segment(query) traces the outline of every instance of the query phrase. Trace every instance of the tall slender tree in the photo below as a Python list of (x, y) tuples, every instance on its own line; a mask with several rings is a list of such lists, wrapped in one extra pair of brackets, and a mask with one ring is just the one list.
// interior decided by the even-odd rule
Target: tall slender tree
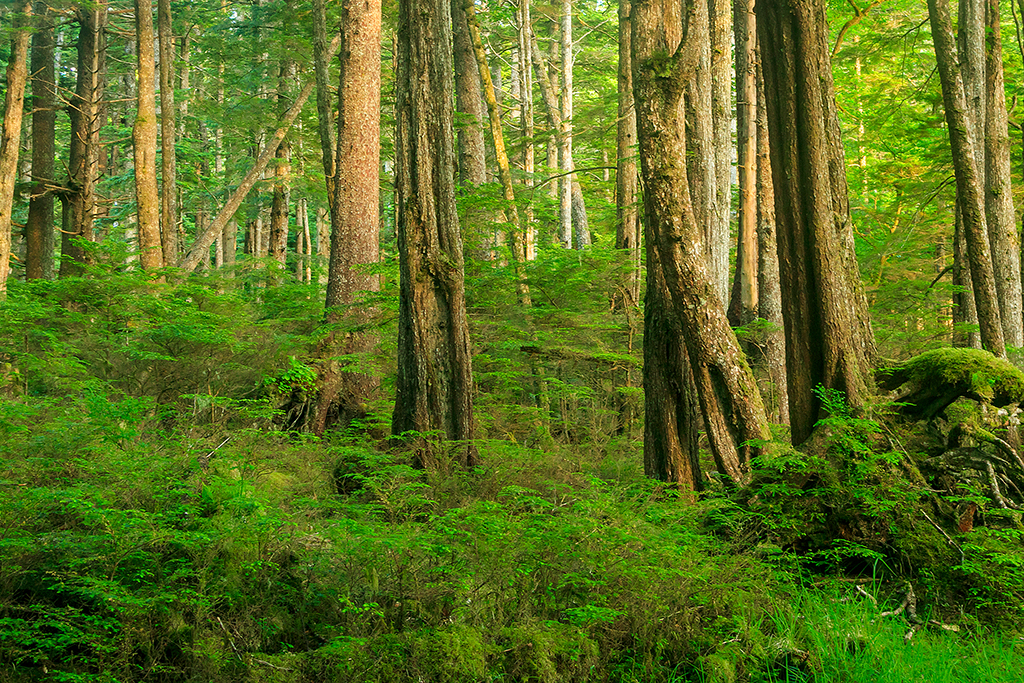
[(54, 205), (56, 134), (55, 15), (45, 0), (37, 0), (34, 6), (36, 25), (32, 38), (31, 56), (32, 106), (32, 186), (26, 230), (26, 279), (51, 279), (54, 274)]
[(631, 269), (625, 289), (628, 297), (627, 305), (637, 305), (640, 300), (641, 270), (641, 234), (639, 214), (637, 206), (638, 175), (636, 159), (636, 116), (633, 102), (632, 83), (630, 0), (620, 0), (618, 16), (618, 64), (617, 68), (618, 112), (616, 144), (616, 248), (626, 250), (630, 257)]
[(135, 0), (137, 75), (137, 112), (132, 134), (134, 157), (135, 189), (137, 209), (137, 219), (141, 266), (148, 271), (159, 269), (164, 265), (160, 231), (160, 203), (156, 170), (157, 153), (156, 74), (154, 46), (155, 41), (152, 0)]
[(176, 264), (178, 259), (178, 200), (176, 146), (177, 136), (174, 71), (175, 51), (170, 0), (158, 0), (157, 12), (158, 20), (160, 99), (160, 112), (161, 176), (162, 186), (161, 199), (160, 230), (164, 263), (169, 265)]
[(6, 297), (7, 283), (10, 269), (12, 226), (12, 215), (15, 185), (18, 175), (18, 161), (20, 148), (23, 102), (28, 73), (28, 47), (30, 43), (32, 7), (31, 0), (26, 0), (15, 7), (11, 52), (6, 71), (6, 90), (4, 104), (3, 130), (0, 136), (0, 301)]

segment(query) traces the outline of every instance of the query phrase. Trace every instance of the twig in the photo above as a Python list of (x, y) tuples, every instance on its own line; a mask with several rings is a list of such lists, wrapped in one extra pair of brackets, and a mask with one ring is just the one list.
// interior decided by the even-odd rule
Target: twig
[(236, 656), (239, 661), (243, 661), (242, 657), (238, 650), (230, 633), (223, 623), (220, 617), (218, 615), (217, 620), (221, 627), (224, 631), (229, 641), (229, 643)]
[(207, 470), (209, 461), (218, 450), (229, 441), (231, 437), (227, 436), (220, 444), (207, 454), (204, 456), (199, 456), (198, 461), (203, 470)]
[(953, 540), (951, 536), (934, 521), (930, 517), (926, 512), (922, 510), (922, 513), (929, 523), (944, 536), (948, 543), (950, 545), (960, 552), (961, 558), (961, 565), (965, 562), (965, 556), (962, 547)]
[(855, 588), (856, 592), (857, 592), (865, 597), (877, 608), (877, 601), (875, 597), (864, 589), (861, 585), (856, 585)]

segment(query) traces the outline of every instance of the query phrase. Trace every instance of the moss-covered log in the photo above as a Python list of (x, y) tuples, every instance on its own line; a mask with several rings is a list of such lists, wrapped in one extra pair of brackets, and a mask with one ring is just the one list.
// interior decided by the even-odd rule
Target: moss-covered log
[(926, 352), (896, 366), (882, 369), (876, 373), (876, 380), (883, 389), (896, 392), (894, 400), (905, 404), (901, 410), (905, 415), (929, 420), (939, 415), (958, 398), (964, 397), (999, 407), (1021, 402), (1024, 398), (1024, 373), (1009, 362), (986, 351), (960, 348), (942, 348)]

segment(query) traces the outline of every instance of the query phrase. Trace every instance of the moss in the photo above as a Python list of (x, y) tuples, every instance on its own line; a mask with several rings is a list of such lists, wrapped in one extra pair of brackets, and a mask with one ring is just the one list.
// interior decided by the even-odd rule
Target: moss
[(1007, 360), (998, 358), (986, 351), (974, 349), (941, 348), (923, 353), (905, 362), (900, 368), (907, 379), (924, 385), (936, 383), (964, 387), (966, 393), (971, 393), (997, 405), (1004, 405), (1024, 401), (1024, 374)]

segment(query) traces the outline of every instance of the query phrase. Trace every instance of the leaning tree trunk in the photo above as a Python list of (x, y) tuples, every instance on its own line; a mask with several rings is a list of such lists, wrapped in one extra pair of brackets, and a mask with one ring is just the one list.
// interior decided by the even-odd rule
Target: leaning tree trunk
[(32, 98), (32, 187), (26, 229), (26, 279), (52, 279), (54, 250), (54, 187), (56, 116), (55, 49), (55, 24), (54, 15), (46, 3), (38, 0), (35, 4), (36, 29), (32, 36), (31, 61)]
[(999, 357), (1006, 355), (989, 243), (984, 217), (984, 205), (977, 163), (976, 142), (972, 136), (968, 115), (968, 105), (961, 76), (956, 64), (956, 52), (952, 31), (948, 0), (929, 0), (928, 4), (934, 44), (957, 185), (957, 192), (970, 266), (970, 270), (983, 347)]
[[(455, 197), (455, 160), (452, 98), (451, 12), (447, 0), (400, 0), (396, 92), (396, 159), (397, 231), (400, 271), (397, 391), (392, 430), (397, 437), (413, 431), (419, 439), (438, 432), (443, 438), (464, 442), (456, 451), (458, 460), (465, 465), (474, 464), (472, 395), (473, 385), (468, 324), (466, 313), (463, 254)], [(417, 461), (422, 466), (430, 465), (430, 449), (421, 449)]]
[[(701, 44), (707, 33), (697, 30), (690, 20), (684, 34), (683, 19), (669, 0), (644, 0), (633, 5), (633, 75), (642, 176), (645, 188), (644, 203), (648, 239), (656, 253), (671, 301), (671, 312), (677, 319), (685, 344), (712, 453), (721, 473), (740, 483), (747, 478), (749, 460), (769, 437), (768, 425), (758, 388), (729, 325), (722, 302), (715, 289), (707, 263), (702, 230), (695, 217), (687, 171), (688, 147), (682, 98), (698, 67)], [(688, 6), (687, 19), (693, 19), (693, 6)], [(703, 0), (693, 0), (698, 7)]]
[(27, 0), (16, 7), (10, 54), (6, 72), (6, 89), (2, 136), (0, 140), (0, 302), (6, 297), (8, 276), (10, 271), (13, 202), (18, 171), (24, 93), (28, 75), (28, 51), (32, 10), (31, 0)]

